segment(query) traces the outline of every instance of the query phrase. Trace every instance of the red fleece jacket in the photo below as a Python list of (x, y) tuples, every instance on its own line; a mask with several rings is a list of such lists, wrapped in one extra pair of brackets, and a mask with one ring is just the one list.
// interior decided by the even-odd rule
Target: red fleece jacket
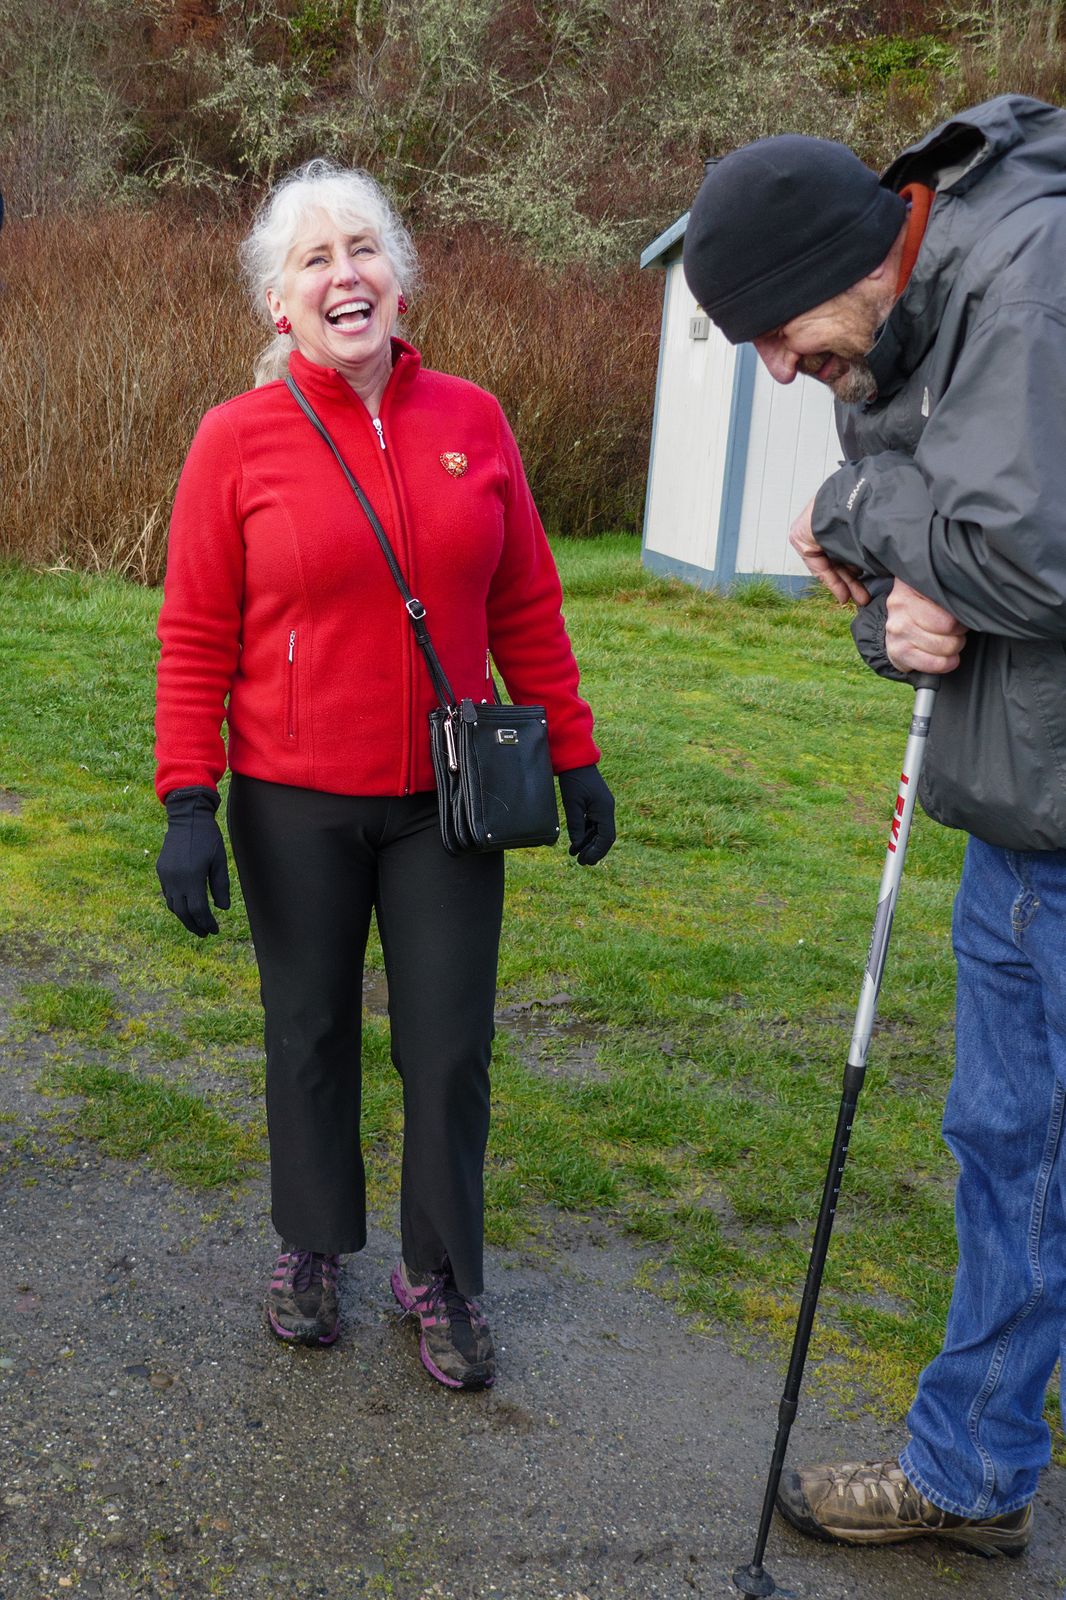
[[(272, 781), (344, 794), (397, 795), (433, 789), (426, 714), (437, 703), (406, 613), (375, 537), (332, 456), (282, 383), (272, 383), (207, 412), (181, 474), (172, 518), (164, 601), (158, 626), (157, 793), (194, 785), (217, 786), (228, 762), (220, 725), (228, 723), (228, 761), (233, 771)], [(597, 762), (590, 709), (578, 694), (578, 672), (560, 611), (562, 589), (526, 480), (516, 443), (496, 399), (469, 382), (422, 368), (417, 351), (396, 340), (393, 368), (379, 412), (384, 449), (365, 405), (337, 372), (292, 355), (291, 370), (374, 505), (412, 590), (425, 603), (431, 636), (457, 697), (485, 698), (489, 650), (514, 702), (545, 704), (556, 771)], [(444, 455), (466, 457), (459, 477), (441, 462)]]

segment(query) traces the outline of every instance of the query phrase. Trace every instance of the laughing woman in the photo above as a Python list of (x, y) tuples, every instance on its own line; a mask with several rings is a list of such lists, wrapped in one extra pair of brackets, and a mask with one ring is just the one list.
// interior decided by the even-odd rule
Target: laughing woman
[(482, 1291), (483, 1165), (489, 1121), (489, 1073), (504, 874), (502, 854), (448, 855), (439, 832), (426, 717), (436, 697), (386, 561), (331, 455), (280, 378), (290, 372), (328, 429), (384, 525), (408, 582), (432, 614), (434, 643), (458, 697), (486, 698), (490, 652), (514, 702), (543, 704), (572, 849), (583, 866), (601, 859), (614, 840), (613, 810), (560, 608), (560, 584), (513, 437), (495, 398), (468, 382), (423, 368), (418, 353), (393, 332), (416, 280), (412, 242), (381, 190), (367, 175), (315, 160), (279, 185), (265, 203), (241, 252), (252, 301), (278, 330), (257, 368), (258, 387), (207, 413), (193, 442), (175, 498), (162, 617), (157, 710), (157, 791), (169, 818), (158, 870), (168, 906), (198, 936), (218, 931), (206, 891), (222, 909), (230, 904), (217, 787), (229, 764), (228, 828), (250, 922), (264, 1001), (273, 1220), (282, 1242), (265, 1303), (269, 1326), (281, 1340), (327, 1346), (338, 1334), (338, 1258), (366, 1243), (365, 1184), (359, 1138), (361, 974), (372, 913), (377, 919), (387, 977), (393, 1061), (402, 1081), (404, 1112), (400, 1260), (390, 1280), (399, 1304), (420, 1322), (420, 1356), (432, 1376), (451, 1387), (486, 1387), (496, 1375), (492, 1339), (477, 1300)]

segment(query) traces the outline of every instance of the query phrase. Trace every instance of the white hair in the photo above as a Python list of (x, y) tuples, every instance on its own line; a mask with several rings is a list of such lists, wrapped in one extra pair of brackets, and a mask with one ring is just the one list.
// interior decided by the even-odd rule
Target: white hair
[[(417, 284), (418, 262), (411, 237), (381, 186), (365, 170), (344, 168), (325, 158), (314, 158), (281, 180), (269, 193), (256, 213), (251, 230), (238, 250), (242, 273), (256, 313), (269, 322), (266, 290), (279, 291), (284, 264), (309, 213), (324, 211), (333, 224), (354, 234), (367, 227), (377, 237), (400, 285), (409, 290)], [(274, 337), (256, 360), (254, 372), (257, 387), (284, 375), (294, 342), (289, 334)]]

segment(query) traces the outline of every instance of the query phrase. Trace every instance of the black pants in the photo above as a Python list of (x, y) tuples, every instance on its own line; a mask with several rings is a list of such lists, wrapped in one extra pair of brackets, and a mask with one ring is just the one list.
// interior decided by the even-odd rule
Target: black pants
[(366, 1241), (365, 1175), (359, 1141), (362, 971), (372, 910), (376, 913), (388, 983), (392, 1057), (403, 1084), (404, 1140), (401, 1188), (401, 1231), (404, 1260), (418, 1273), (436, 1270), (447, 1256), (460, 1291), (470, 1298), (482, 1291), (483, 1165), (489, 1122), (489, 1075), (504, 876), (502, 855), (450, 857), (440, 843), (434, 793), (394, 798), (340, 796), (234, 775), (229, 793), (229, 830), (257, 957), (266, 1022), (267, 1104), (274, 1226), (286, 1241), (299, 1248), (334, 1253), (359, 1250)]

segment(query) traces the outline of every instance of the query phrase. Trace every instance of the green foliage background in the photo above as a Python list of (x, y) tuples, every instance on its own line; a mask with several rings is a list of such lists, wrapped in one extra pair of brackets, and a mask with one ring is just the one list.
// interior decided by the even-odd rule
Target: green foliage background
[(844, 139), (875, 164), (950, 110), (1009, 88), (1057, 101), (1066, 87), (1060, 1), (1002, 0), (976, 8), (918, 0), (848, 0), (842, 5), (781, 5), (772, 0), (134, 0), (0, 0), (0, 176), (16, 216), (39, 215), (63, 207), (171, 193), (202, 206), (234, 204), (311, 153), (326, 153), (373, 169), (419, 226), (476, 222), (500, 229), (543, 260), (622, 261), (689, 203), (704, 159), (753, 137), (788, 129)]

